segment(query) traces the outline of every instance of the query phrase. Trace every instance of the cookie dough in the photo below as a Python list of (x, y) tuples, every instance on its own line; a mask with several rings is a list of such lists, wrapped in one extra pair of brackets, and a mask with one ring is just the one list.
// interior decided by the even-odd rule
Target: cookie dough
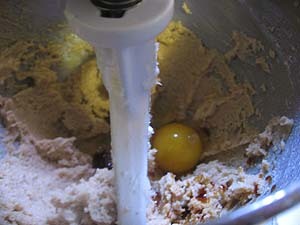
[[(67, 34), (63, 43), (41, 43), (20, 41), (0, 53), (0, 116), (7, 133), (3, 138), (7, 150), (0, 164), (0, 193), (6, 193), (0, 195), (0, 224), (43, 225), (71, 224), (86, 225), (98, 224), (105, 225), (115, 224), (116, 220), (115, 196), (112, 170), (108, 168), (94, 168), (92, 163), (95, 154), (108, 153), (110, 148), (109, 107), (108, 95), (101, 80), (101, 74), (97, 69), (94, 53), (90, 46), (73, 35)], [(172, 22), (167, 29), (157, 39), (160, 44), (158, 56), (161, 71), (158, 84), (153, 91), (152, 106), (152, 124), (155, 129), (171, 122), (182, 122), (196, 129), (204, 141), (204, 158), (248, 143), (245, 152), (249, 157), (265, 155), (272, 144), (283, 143), (292, 128), (292, 121), (284, 117), (271, 121), (265, 132), (261, 133), (250, 125), (249, 118), (255, 115), (252, 99), (254, 91), (250, 84), (237, 82), (234, 74), (229, 65), (232, 60), (246, 54), (255, 54), (254, 50), (244, 52), (247, 45), (239, 38), (235, 40), (235, 46), (228, 52), (223, 54), (213, 49), (206, 48), (199, 38), (179, 22)], [(215, 218), (232, 210), (235, 206), (244, 204), (262, 194), (266, 184), (264, 173), (269, 169), (266, 165), (258, 174), (249, 174), (240, 167), (233, 167), (218, 161), (199, 164), (193, 173), (178, 177), (170, 173), (162, 174), (157, 169), (155, 163), (156, 150), (149, 151), (149, 175), (152, 187), (152, 198), (148, 212), (148, 225), (185, 224), (191, 222), (202, 222)], [(254, 48), (263, 49), (262, 45), (252, 39), (242, 36)], [(100, 167), (98, 161), (95, 166)], [(233, 37), (240, 35), (236, 33)]]
[(204, 156), (214, 155), (221, 150), (231, 149), (249, 142), (253, 136), (259, 132), (249, 124), (248, 119), (255, 114), (255, 110), (251, 98), (254, 93), (253, 89), (250, 84), (246, 83), (239, 84), (235, 79), (236, 75), (228, 65), (226, 56), (234, 53), (226, 53), (225, 56), (216, 50), (206, 48), (198, 37), (179, 22), (174, 22), (169, 25), (168, 29), (159, 36), (160, 50), (158, 54), (160, 69), (159, 79), (162, 85), (158, 86), (153, 101), (153, 107), (152, 109), (153, 119), (152, 123), (155, 129), (172, 122), (181, 122), (189, 125), (200, 132), (204, 141)]
[(192, 13), (191, 9), (190, 8), (185, 1), (184, 3), (183, 1), (182, 7), (183, 11), (187, 14), (191, 15)]

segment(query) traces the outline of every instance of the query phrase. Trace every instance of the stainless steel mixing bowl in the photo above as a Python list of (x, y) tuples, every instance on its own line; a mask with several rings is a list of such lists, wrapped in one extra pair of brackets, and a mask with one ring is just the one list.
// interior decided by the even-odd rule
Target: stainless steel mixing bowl
[[(231, 34), (233, 30), (241, 31), (262, 41), (264, 45), (276, 52), (276, 62), (272, 66), (274, 72), (268, 76), (263, 75), (261, 71), (250, 65), (233, 64), (233, 70), (238, 74), (238, 79), (249, 81), (258, 91), (263, 82), (272, 88), (266, 93), (259, 92), (255, 97), (255, 106), (261, 110), (262, 118), (254, 122), (259, 128), (263, 129), (269, 119), (273, 116), (285, 115), (294, 119), (295, 123), (294, 129), (287, 142), (285, 151), (281, 153), (271, 153), (268, 158), (275, 166), (272, 172), (274, 185), (276, 183), (276, 190), (286, 190), (263, 199), (269, 191), (256, 202), (234, 212), (212, 224), (240, 224), (253, 224), (261, 221), (297, 203), (300, 199), (300, 189), (297, 183), (300, 179), (300, 143), (299, 139), (300, 123), (299, 115), (300, 99), (300, 58), (300, 9), (299, 2), (294, 0), (186, 0), (193, 11), (192, 15), (185, 14), (181, 8), (182, 0), (176, 0), (176, 10), (175, 19), (179, 19), (199, 36), (208, 47), (216, 48), (224, 52), (231, 47)], [(54, 30), (48, 27), (58, 23), (65, 22), (63, 14), (64, 1), (54, 0), (49, 1), (41, 0), (0, 0), (0, 49), (19, 39), (38, 39), (47, 40), (57, 38)], [(292, 187), (286, 188), (293, 183), (295, 183)], [(270, 224), (275, 224), (274, 219)]]

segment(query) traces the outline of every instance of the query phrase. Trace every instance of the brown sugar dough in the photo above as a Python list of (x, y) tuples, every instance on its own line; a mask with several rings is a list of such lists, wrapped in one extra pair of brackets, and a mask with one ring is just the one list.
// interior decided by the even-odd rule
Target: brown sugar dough
[(178, 121), (189, 124), (198, 130), (204, 129), (207, 134), (204, 138), (205, 140), (205, 150), (204, 155), (211, 155), (221, 150), (229, 149), (247, 143), (257, 131), (249, 125), (248, 120), (255, 112), (251, 98), (253, 92), (249, 84), (238, 84), (235, 79), (235, 75), (228, 65), (225, 58), (220, 52), (206, 48), (198, 37), (185, 27), (179, 22), (173, 22), (169, 26), (158, 38), (160, 45), (160, 50), (158, 54), (158, 59), (160, 67), (160, 71), (159, 78), (162, 85), (158, 86), (154, 97), (152, 110), (153, 116), (153, 124), (155, 128), (171, 122)]
[[(72, 35), (66, 35), (66, 44), (22, 42), (17, 43), (0, 54), (0, 88), (7, 97), (0, 97), (0, 116), (4, 123), (7, 133), (4, 138), (8, 152), (0, 162), (0, 193), (6, 193), (0, 196), (0, 223), (4, 225), (18, 224), (22, 225), (91, 224), (115, 225), (116, 217), (113, 171), (106, 169), (92, 169), (92, 154), (105, 146), (109, 146), (108, 97), (98, 72), (92, 49), (84, 42)], [(251, 97), (254, 92), (248, 83), (237, 83), (225, 57), (216, 50), (207, 49), (199, 39), (179, 22), (173, 22), (158, 39), (160, 43), (159, 61), (161, 70), (160, 78), (162, 86), (156, 88), (153, 97), (153, 124), (155, 128), (175, 120), (183, 122), (194, 127), (203, 134), (207, 156), (254, 140), (248, 147), (246, 151), (249, 156), (266, 153), (270, 144), (263, 142), (287, 137), (293, 122), (285, 117), (272, 121), (265, 131), (256, 137), (257, 131), (249, 126), (248, 120), (254, 112)], [(149, 173), (153, 191), (148, 213), (148, 225), (184, 224), (216, 218), (229, 211), (236, 205), (243, 204), (261, 194), (265, 184), (263, 174), (250, 175), (241, 168), (229, 167), (217, 161), (199, 164), (194, 172), (178, 179), (171, 173), (155, 178), (155, 150), (149, 150)], [(72, 75), (64, 79), (60, 76), (63, 71), (62, 64), (72, 71)], [(277, 130), (287, 135), (275, 134)]]
[[(254, 92), (250, 84), (237, 82), (234, 73), (227, 63), (236, 57), (243, 58), (250, 54), (254, 54), (265, 49), (260, 42), (237, 32), (233, 32), (234, 48), (224, 55), (216, 50), (206, 48), (198, 37), (179, 22), (172, 22), (168, 27), (157, 39), (160, 44), (158, 59), (160, 66), (160, 73), (159, 78), (162, 85), (157, 87), (153, 96), (153, 103), (152, 112), (153, 116), (152, 125), (156, 128), (174, 121), (179, 121), (192, 126), (202, 134), (205, 145), (205, 151), (204, 156), (212, 155), (218, 152), (242, 145), (250, 141), (253, 136), (259, 132), (249, 125), (248, 119), (255, 114), (251, 98)], [(51, 43), (42, 45), (29, 42), (15, 45), (11, 51), (5, 52), (6, 68), (0, 76), (4, 82), (11, 79), (19, 81), (5, 86), (10, 88), (15, 87), (16, 94), (13, 98), (17, 113), (24, 123), (26, 121), (36, 135), (47, 138), (58, 137), (76, 137), (76, 145), (86, 152), (94, 153), (100, 143), (105, 142), (105, 149), (109, 150), (109, 105), (108, 96), (101, 79), (101, 75), (98, 71), (91, 47), (73, 35), (67, 35), (65, 38), (68, 44), (62, 45)], [(79, 64), (79, 59), (71, 55), (81, 55), (85, 62), (71, 73), (70, 77), (62, 81), (55, 68), (64, 63), (69, 69)], [(26, 79), (31, 81), (31, 87), (26, 86)], [(14, 71), (14, 78), (12, 79), (10, 71)]]
[(182, 9), (185, 14), (190, 15), (192, 14), (192, 12), (190, 8), (185, 1), (182, 3)]
[[(61, 46), (55, 46), (51, 43), (46, 46), (29, 42), (18, 44), (5, 52), (5, 58), (2, 58), (3, 65), (7, 65), (6, 69), (1, 71), (0, 79), (4, 89), (9, 89), (13, 93), (12, 100), (12, 107), (19, 120), (27, 125), (31, 132), (38, 138), (76, 137), (76, 143), (83, 151), (93, 153), (97, 150), (100, 142), (107, 142), (110, 130), (108, 120), (109, 109), (108, 96), (101, 80), (101, 76), (97, 70), (96, 61), (94, 58), (88, 60), (75, 70), (71, 76), (63, 82), (59, 81), (60, 77), (54, 68), (59, 65), (66, 52), (63, 56), (59, 56), (57, 52)], [(83, 45), (87, 49), (85, 42), (81, 41), (79, 44)], [(81, 48), (77, 46), (73, 53), (80, 50)], [(69, 59), (69, 68), (71, 63)]]

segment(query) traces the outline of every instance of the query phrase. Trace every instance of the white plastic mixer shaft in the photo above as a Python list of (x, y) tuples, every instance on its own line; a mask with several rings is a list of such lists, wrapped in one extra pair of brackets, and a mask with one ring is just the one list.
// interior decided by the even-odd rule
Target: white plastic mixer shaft
[(150, 104), (150, 93), (158, 72), (156, 56), (155, 36), (161, 32), (172, 18), (173, 10), (173, 0), (144, 0), (136, 7), (127, 11), (122, 18), (103, 18), (96, 7), (87, 0), (71, 0), (67, 3), (66, 16), (72, 28), (78, 35), (92, 44), (95, 48), (99, 68), (103, 75), (104, 83), (109, 93), (110, 101), (110, 111), (112, 146), (112, 155), (115, 178), (115, 183), (117, 199), (118, 219), (118, 225), (145, 225), (147, 205), (150, 197), (150, 185), (147, 176), (147, 152), (149, 145), (148, 127), (150, 120), (149, 110)]
[(150, 186), (147, 177), (147, 161), (148, 137), (150, 88), (152, 87), (155, 81), (155, 76), (156, 60), (154, 46), (152, 41), (144, 45), (132, 47), (120, 50), (108, 50), (102, 49), (98, 50), (97, 55), (100, 67), (104, 69), (103, 73), (103, 77), (105, 85), (109, 91), (110, 99), (112, 142), (112, 154), (115, 176), (118, 204), (118, 219), (120, 224), (129, 225), (146, 224), (146, 208), (149, 195)]

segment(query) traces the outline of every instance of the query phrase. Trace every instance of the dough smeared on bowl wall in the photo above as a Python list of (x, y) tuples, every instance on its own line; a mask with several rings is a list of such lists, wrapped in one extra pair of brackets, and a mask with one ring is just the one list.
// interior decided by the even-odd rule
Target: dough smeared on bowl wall
[(199, 38), (191, 31), (187, 28), (183, 26), (181, 22), (172, 22), (166, 30), (157, 39), (160, 44), (160, 49), (158, 55), (160, 70), (159, 78), (162, 85), (158, 86), (154, 96), (152, 112), (153, 114), (153, 124), (155, 128), (175, 121), (179, 121), (190, 125), (199, 131), (204, 130), (207, 135), (204, 135), (205, 145), (204, 156), (215, 154), (221, 150), (227, 150), (244, 144), (250, 141), (254, 135), (258, 133), (248, 122), (249, 118), (255, 114), (255, 110), (251, 98), (254, 93), (253, 89), (249, 83), (239, 83), (235, 80), (236, 76), (229, 66), (225, 56), (216, 50), (206, 48)]

